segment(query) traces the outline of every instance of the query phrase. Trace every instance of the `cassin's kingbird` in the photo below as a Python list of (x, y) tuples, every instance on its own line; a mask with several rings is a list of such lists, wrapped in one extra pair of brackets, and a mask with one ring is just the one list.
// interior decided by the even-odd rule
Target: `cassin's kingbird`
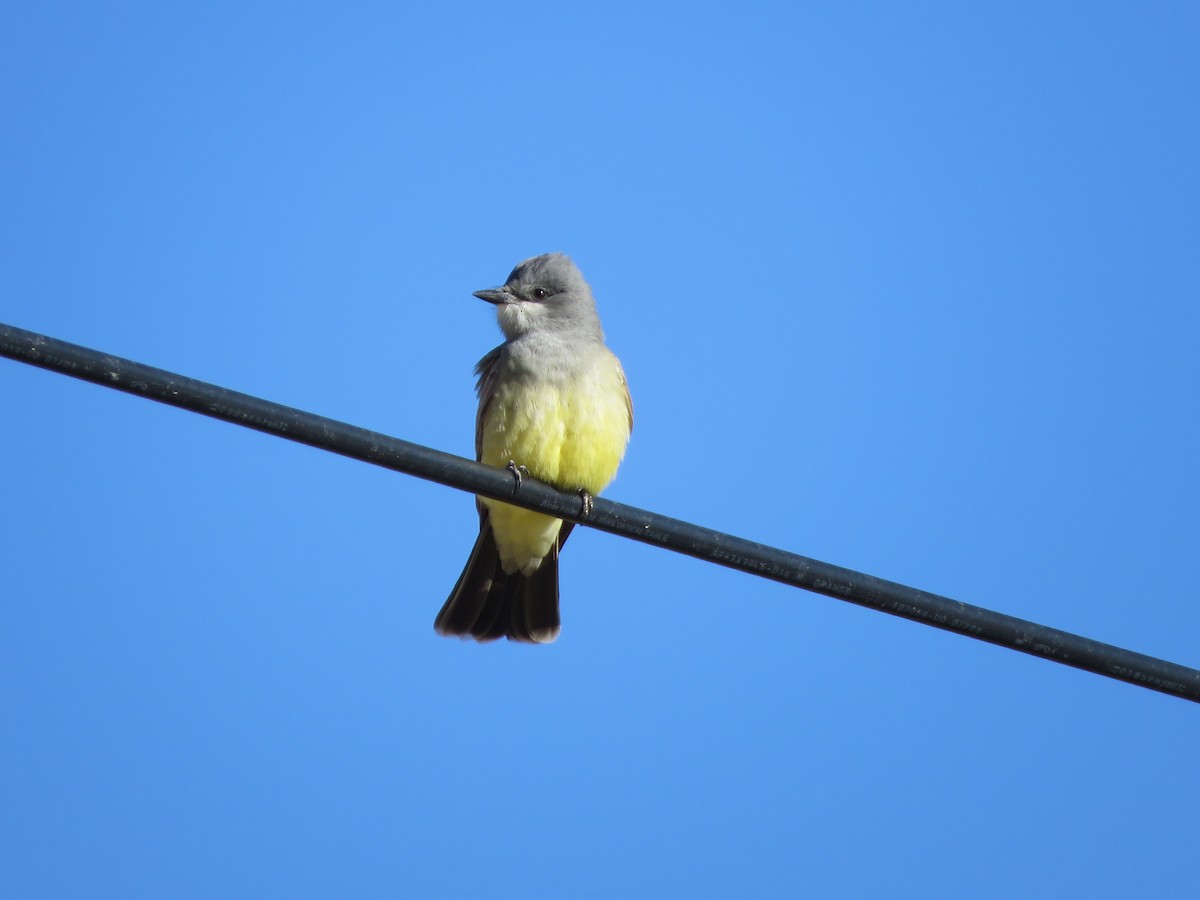
[[(590, 288), (569, 257), (555, 253), (531, 258), (517, 265), (501, 288), (477, 291), (474, 295), (496, 305), (499, 324), (506, 340), (477, 363), (479, 405), (476, 422), (476, 458), (487, 465), (507, 466), (562, 489), (580, 492), (585, 504), (611, 481), (623, 456), (633, 423), (632, 406), (621, 364), (606, 346)], [(506, 636), (513, 641), (551, 643), (559, 633), (558, 554), (573, 525), (556, 518), (486, 498), (477, 498), (480, 520), (479, 535), (466, 566), (435, 621), (436, 632), (484, 641)]]

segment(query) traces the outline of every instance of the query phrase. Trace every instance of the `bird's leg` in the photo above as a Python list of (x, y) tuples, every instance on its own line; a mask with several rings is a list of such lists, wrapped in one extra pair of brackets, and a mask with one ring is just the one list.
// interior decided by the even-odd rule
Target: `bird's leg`
[(530, 476), (529, 470), (525, 466), (516, 464), (515, 461), (510, 459), (506, 467), (512, 474), (515, 480), (514, 493), (520, 489), (524, 476)]
[(584, 487), (577, 490), (581, 500), (581, 509), (580, 514), (581, 518), (587, 518), (591, 515), (593, 507), (593, 497)]

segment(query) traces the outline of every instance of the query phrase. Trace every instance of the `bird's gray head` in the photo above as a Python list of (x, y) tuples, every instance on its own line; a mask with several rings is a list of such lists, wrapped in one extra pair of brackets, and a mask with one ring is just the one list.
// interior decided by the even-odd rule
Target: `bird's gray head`
[(476, 291), (473, 295), (496, 305), (499, 324), (507, 339), (512, 340), (531, 333), (552, 334), (603, 341), (603, 337), (590, 288), (575, 264), (563, 253), (550, 253), (525, 260), (515, 267), (501, 288)]

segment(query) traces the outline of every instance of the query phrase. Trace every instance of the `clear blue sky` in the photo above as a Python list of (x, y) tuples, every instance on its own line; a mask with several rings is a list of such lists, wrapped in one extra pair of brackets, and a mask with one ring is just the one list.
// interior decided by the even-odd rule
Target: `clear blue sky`
[[(1198, 359), (1200, 16), (1194, 3), (531, 5), (8, 3), (0, 11), (0, 320), (461, 454), (472, 453), (474, 362), (499, 340), (492, 312), (470, 292), (500, 282), (518, 259), (554, 249), (571, 253), (593, 284), (610, 344), (626, 365), (638, 416), (627, 460), (607, 496), (1178, 662), (1200, 665)], [(430, 627), (472, 544), (477, 519), (467, 495), (10, 362), (0, 361), (3, 583), (0, 610), (0, 893), (7, 897), (839, 897), (1190, 896), (1196, 887), (1199, 717), (1193, 705), (592, 531), (577, 531), (562, 561), (564, 632), (555, 646), (473, 645), (437, 638)]]

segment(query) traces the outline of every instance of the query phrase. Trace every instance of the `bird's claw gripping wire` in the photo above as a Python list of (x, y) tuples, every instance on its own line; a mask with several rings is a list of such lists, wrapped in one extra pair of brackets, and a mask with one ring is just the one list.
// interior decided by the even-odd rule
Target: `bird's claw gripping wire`
[(593, 509), (593, 496), (584, 488), (580, 488), (578, 492), (581, 502), (581, 507), (580, 514), (581, 518), (589, 518)]
[(513, 476), (515, 481), (514, 488), (514, 493), (520, 489), (524, 477), (531, 477), (528, 469), (523, 465), (517, 465), (513, 459), (509, 461), (506, 467)]

